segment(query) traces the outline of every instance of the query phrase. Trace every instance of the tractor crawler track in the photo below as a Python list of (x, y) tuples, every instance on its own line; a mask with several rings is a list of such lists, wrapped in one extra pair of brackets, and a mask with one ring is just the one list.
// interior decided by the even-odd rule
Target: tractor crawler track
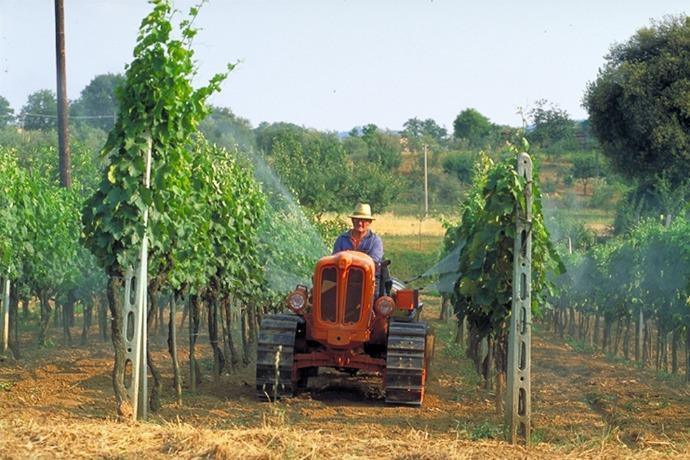
[(293, 381), (294, 346), (298, 327), (304, 322), (300, 317), (289, 314), (271, 314), (264, 317), (261, 323), (257, 345), (256, 386), (258, 396), (265, 399), (272, 400), (293, 396), (297, 382)]
[(391, 322), (389, 328), (385, 378), (384, 382), (386, 395), (386, 402), (398, 404), (421, 405), (424, 395), (427, 373), (427, 355), (426, 351), (427, 335), (427, 323), (415, 322)]

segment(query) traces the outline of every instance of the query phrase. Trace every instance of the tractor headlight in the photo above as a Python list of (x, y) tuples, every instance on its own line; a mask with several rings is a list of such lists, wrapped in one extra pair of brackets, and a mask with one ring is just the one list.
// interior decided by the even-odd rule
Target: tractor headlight
[(302, 286), (298, 286), (293, 292), (288, 295), (287, 300), (288, 307), (296, 313), (300, 313), (304, 308), (307, 302), (307, 296), (306, 287)]
[(382, 315), (388, 318), (392, 313), (395, 306), (395, 301), (391, 297), (387, 296), (381, 296), (376, 302), (374, 307), (377, 314)]

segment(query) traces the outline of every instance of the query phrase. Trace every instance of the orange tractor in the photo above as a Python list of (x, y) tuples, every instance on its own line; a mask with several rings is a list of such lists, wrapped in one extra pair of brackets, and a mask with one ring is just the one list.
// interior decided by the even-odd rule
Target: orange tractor
[(387, 280), (376, 283), (376, 266), (372, 258), (361, 252), (345, 251), (319, 259), (313, 277), (314, 286), (310, 293), (306, 286), (299, 285), (287, 298), (287, 305), (291, 313), (265, 315), (261, 323), (257, 351), (256, 384), (259, 396), (270, 399), (293, 395), (297, 389), (306, 388), (309, 376), (316, 376), (320, 367), (333, 368), (354, 374), (359, 371), (378, 373), (383, 376), (386, 402), (401, 404), (421, 405), (424, 395), (429, 363), (433, 347), (433, 335), (427, 325), (419, 320), (422, 306), (417, 289), (405, 289)]

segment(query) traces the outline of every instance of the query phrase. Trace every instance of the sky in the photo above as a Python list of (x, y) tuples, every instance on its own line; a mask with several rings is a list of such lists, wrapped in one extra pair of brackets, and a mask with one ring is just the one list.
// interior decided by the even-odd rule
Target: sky
[[(285, 121), (320, 130), (343, 131), (369, 123), (398, 131), (409, 118), (432, 119), (451, 131), (454, 118), (465, 108), (474, 108), (497, 124), (522, 126), (519, 110), (528, 111), (542, 98), (567, 111), (574, 120), (588, 118), (580, 103), (587, 84), (595, 79), (612, 44), (626, 42), (638, 29), (666, 16), (690, 13), (690, 3), (678, 0), (576, 0), (482, 0), (211, 0), (203, 6), (196, 23), (202, 29), (193, 43), (198, 69), (195, 84), (200, 86), (229, 63), (239, 63), (210, 103), (227, 108), (252, 123)], [(139, 24), (152, 7), (144, 0), (64, 0), (67, 85), (68, 97), (73, 101), (96, 75), (121, 72), (131, 59)], [(48, 0), (0, 0), (0, 93), (18, 113), (31, 93), (43, 89), (56, 90), (54, 1)], [(182, 19), (195, 1), (176, 0), (177, 18)]]

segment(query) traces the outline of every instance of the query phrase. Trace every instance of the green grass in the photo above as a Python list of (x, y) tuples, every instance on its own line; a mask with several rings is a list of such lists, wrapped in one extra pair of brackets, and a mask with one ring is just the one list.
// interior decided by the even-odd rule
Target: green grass
[[(568, 164), (569, 167), (575, 158), (580, 158), (591, 157), (595, 155), (595, 150), (581, 151), (583, 150), (574, 150), (570, 151), (565, 151), (556, 153), (554, 152), (539, 152), (538, 154), (543, 164)], [(605, 160), (602, 154), (600, 154), (600, 160), (602, 163), (602, 167)]]
[(4, 381), (0, 381), (0, 391), (10, 391), (14, 385), (14, 382)]
[(544, 442), (545, 442), (546, 435), (544, 430), (542, 429), (536, 428), (532, 428), (531, 432), (530, 433), (530, 440), (531, 444), (538, 444)]
[(598, 352), (598, 349), (581, 340), (573, 339), (575, 338), (568, 337), (565, 341), (573, 350), (579, 353), (588, 354), (594, 354)]
[(464, 421), (456, 421), (456, 430), (458, 434), (473, 441), (476, 441), (484, 439), (503, 439), (503, 427), (489, 421), (484, 421), (480, 423), (475, 423)]
[[(482, 379), (477, 373), (471, 360), (466, 357), (464, 344), (455, 342), (457, 323), (454, 321), (441, 321), (434, 325), (437, 343), (443, 343), (442, 353), (453, 361), (458, 373), (466, 384), (468, 388), (476, 388), (482, 383)], [(461, 394), (467, 388), (457, 389)]]
[(390, 271), (392, 276), (402, 280), (409, 280), (416, 276), (421, 274), (433, 266), (438, 262), (439, 252), (444, 238), (440, 236), (426, 236), (418, 237), (389, 235), (383, 237), (385, 258), (390, 259), (391, 261)]
[(590, 221), (602, 222), (614, 217), (611, 212), (603, 209), (589, 208), (580, 208), (578, 209), (554, 209), (550, 211), (560, 215), (567, 216), (572, 218), (583, 219)]
[(544, 214), (557, 220), (567, 219), (576, 220), (584, 224), (601, 224), (612, 225), (615, 216), (613, 212), (602, 209), (580, 207), (572, 208), (565, 208), (551, 207), (547, 205), (545, 207)]
[(621, 406), (625, 411), (629, 412), (633, 412), (635, 411), (634, 402), (635, 401), (631, 400), (625, 403)]

